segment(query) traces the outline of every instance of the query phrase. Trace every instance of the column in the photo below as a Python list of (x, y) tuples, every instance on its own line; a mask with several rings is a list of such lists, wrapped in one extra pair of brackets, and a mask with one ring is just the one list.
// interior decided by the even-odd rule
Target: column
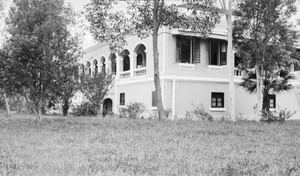
[(116, 52), (116, 78), (115, 79), (116, 81), (119, 80), (120, 76), (120, 72), (122, 72), (121, 67), (121, 62), (123, 62), (123, 58), (118, 54)]
[(175, 116), (176, 104), (175, 106), (176, 100), (176, 96), (175, 98), (176, 94), (176, 78), (177, 77), (173, 76), (173, 81), (172, 85), (173, 83), (172, 88), (172, 120), (176, 119), (175, 118)]
[(130, 56), (129, 54), (130, 62), (130, 77), (134, 77), (134, 59), (136, 59), (136, 54), (131, 54)]

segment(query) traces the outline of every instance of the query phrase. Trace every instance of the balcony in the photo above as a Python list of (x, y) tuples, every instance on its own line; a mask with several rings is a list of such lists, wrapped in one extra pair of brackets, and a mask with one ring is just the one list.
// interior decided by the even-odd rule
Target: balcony
[(146, 71), (147, 71), (146, 67), (142, 67), (144, 68), (139, 68), (134, 70), (134, 74), (135, 78), (137, 76), (142, 76), (146, 75)]
[(121, 72), (120, 75), (120, 79), (123, 79), (131, 77), (130, 76), (130, 71), (129, 70), (127, 71)]
[(242, 76), (242, 70), (237, 68), (234, 68), (234, 76)]

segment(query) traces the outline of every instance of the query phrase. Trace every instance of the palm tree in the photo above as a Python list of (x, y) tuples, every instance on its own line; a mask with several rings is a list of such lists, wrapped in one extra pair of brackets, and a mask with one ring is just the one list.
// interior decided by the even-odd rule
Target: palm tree
[[(263, 106), (261, 111), (262, 113), (262, 117), (264, 118), (270, 114), (270, 100), (271, 94), (276, 94), (285, 91), (287, 91), (293, 88), (293, 86), (287, 82), (291, 79), (294, 79), (294, 75), (290, 73), (290, 70), (283, 68), (281, 68), (276, 70), (270, 71), (266, 71), (264, 76), (263, 83)], [(247, 92), (252, 93), (256, 93), (257, 89), (256, 90), (257, 82), (256, 84), (257, 79), (256, 78), (255, 69), (251, 69), (247, 74), (247, 75), (242, 78), (242, 82), (239, 85), (243, 87)]]

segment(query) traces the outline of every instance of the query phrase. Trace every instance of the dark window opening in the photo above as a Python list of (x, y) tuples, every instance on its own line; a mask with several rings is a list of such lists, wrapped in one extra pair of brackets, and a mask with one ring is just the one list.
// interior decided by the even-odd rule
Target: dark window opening
[(209, 47), (209, 64), (212, 65), (227, 65), (227, 42), (218, 40), (210, 40)]
[(116, 75), (116, 56), (114, 53), (111, 59), (111, 70), (113, 75)]
[(130, 70), (130, 60), (129, 56), (125, 56), (123, 60), (123, 71), (127, 71)]
[(143, 58), (142, 54), (138, 54), (137, 57), (137, 66), (143, 65)]
[(211, 94), (211, 107), (214, 108), (224, 108), (224, 93), (220, 93), (214, 92)]
[(183, 36), (177, 36), (176, 41), (176, 61), (180, 63), (200, 63), (200, 39), (196, 38), (189, 37)]
[(120, 105), (125, 105), (125, 93), (120, 93)]

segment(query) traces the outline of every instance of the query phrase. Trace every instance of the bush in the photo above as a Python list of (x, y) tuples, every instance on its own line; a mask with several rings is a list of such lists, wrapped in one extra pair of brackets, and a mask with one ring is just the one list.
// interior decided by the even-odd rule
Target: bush
[(213, 117), (207, 112), (206, 111), (203, 106), (202, 104), (200, 105), (194, 106), (193, 104), (193, 110), (190, 111), (186, 111), (186, 115), (185, 115), (187, 119), (198, 120), (204, 120), (213, 121)]
[(296, 111), (290, 111), (286, 109), (282, 110), (280, 108), (277, 112), (276, 110), (272, 112), (273, 111), (266, 111), (266, 110), (262, 112), (263, 116), (262, 119), (259, 120), (262, 122), (271, 123), (276, 122), (281, 123), (285, 122), (286, 119), (288, 119), (296, 113)]
[(98, 111), (98, 107), (95, 105), (89, 102), (86, 102), (80, 105), (75, 106), (73, 109), (72, 115), (73, 114), (75, 116), (96, 116), (98, 114), (97, 109)]
[(119, 114), (120, 118), (131, 118), (135, 119), (139, 117), (145, 110), (145, 107), (143, 103), (137, 102), (133, 102), (133, 103), (131, 102), (130, 104), (123, 108), (120, 108), (119, 110)]

